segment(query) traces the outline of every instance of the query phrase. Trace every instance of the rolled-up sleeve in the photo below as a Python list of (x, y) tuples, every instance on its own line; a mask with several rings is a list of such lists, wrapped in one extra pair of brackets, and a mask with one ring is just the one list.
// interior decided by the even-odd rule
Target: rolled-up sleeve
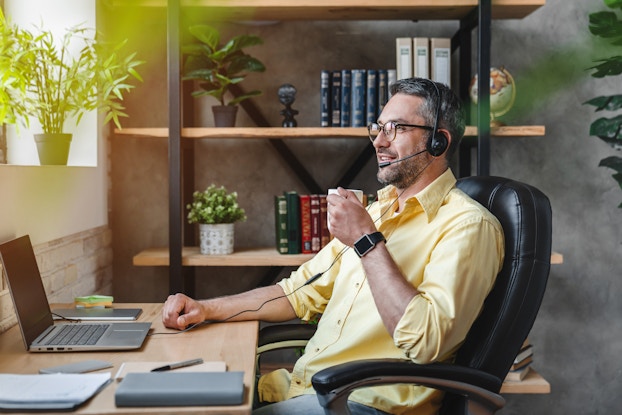
[(419, 292), (411, 301), (395, 329), (393, 336), (396, 346), (403, 350), (406, 357), (417, 363), (425, 363), (445, 359), (453, 353), (463, 340), (472, 324), (480, 312), (485, 298), (491, 290), (502, 263), (504, 245), (502, 232), (498, 223), (488, 217), (472, 216), (455, 226), (448, 227), (447, 233), (441, 233), (427, 265), (425, 267), (422, 282), (416, 287)]

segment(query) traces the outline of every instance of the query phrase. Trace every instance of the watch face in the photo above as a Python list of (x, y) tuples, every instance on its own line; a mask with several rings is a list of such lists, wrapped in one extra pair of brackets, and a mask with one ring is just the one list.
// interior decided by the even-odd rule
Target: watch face
[(369, 235), (365, 235), (357, 241), (355, 242), (354, 247), (358, 255), (361, 256), (365, 255), (374, 245), (368, 236)]

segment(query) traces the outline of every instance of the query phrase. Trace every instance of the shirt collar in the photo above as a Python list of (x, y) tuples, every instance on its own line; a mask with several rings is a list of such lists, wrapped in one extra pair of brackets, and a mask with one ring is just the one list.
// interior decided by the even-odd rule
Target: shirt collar
[[(425, 188), (415, 195), (406, 201), (406, 209), (412, 208), (416, 204), (421, 206), (425, 213), (429, 222), (433, 220), (449, 192), (455, 187), (456, 179), (452, 171), (449, 168)], [(383, 212), (388, 208), (388, 213), (393, 214), (397, 208), (397, 203), (394, 203), (398, 195), (397, 190), (392, 184), (383, 188), (378, 191), (378, 198)]]

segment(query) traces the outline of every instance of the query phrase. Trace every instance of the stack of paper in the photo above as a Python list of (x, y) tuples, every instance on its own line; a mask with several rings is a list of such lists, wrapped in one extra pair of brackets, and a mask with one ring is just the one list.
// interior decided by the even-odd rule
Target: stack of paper
[(10, 374), (0, 374), (0, 409), (47, 410), (74, 409), (103, 389), (111, 380), (111, 374), (108, 372), (99, 374), (56, 374), (34, 375)]

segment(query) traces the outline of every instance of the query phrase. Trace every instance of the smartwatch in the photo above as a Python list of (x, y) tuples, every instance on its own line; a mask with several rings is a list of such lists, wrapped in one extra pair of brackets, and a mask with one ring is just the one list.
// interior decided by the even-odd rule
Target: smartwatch
[(378, 231), (370, 234), (366, 234), (362, 236), (355, 242), (353, 246), (355, 251), (359, 257), (363, 257), (365, 255), (375, 247), (379, 242), (383, 242), (386, 240), (382, 233)]

